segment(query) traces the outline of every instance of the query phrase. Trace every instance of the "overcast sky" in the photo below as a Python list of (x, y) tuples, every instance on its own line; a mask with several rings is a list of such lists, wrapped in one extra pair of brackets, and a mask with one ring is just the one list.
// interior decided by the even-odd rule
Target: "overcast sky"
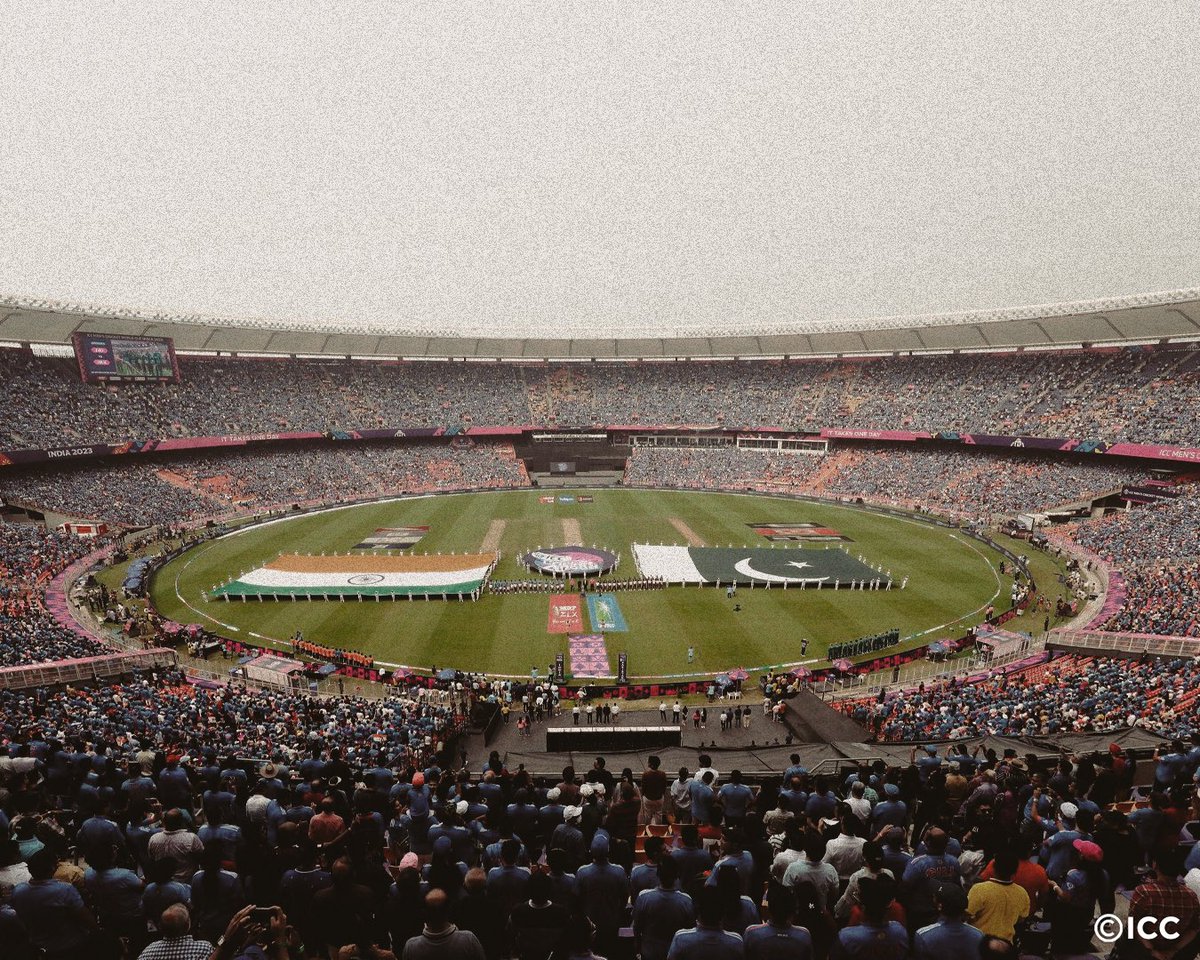
[(0, 2), (0, 292), (225, 316), (349, 322), (413, 331), (633, 335), (780, 327), (830, 319), (985, 309), (1200, 286), (1200, 19), (1195, 2), (806, 3), (388, 3), (370, 4), (44, 3)]

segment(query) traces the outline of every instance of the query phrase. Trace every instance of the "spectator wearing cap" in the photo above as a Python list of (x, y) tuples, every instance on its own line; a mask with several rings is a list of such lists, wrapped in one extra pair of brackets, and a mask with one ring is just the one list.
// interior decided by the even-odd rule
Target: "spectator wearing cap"
[(908, 824), (908, 811), (907, 804), (900, 798), (901, 792), (899, 786), (893, 783), (887, 783), (884, 787), (884, 799), (877, 804), (872, 812), (871, 819), (872, 829), (878, 832), (888, 826), (903, 828)]
[(913, 960), (964, 960), (978, 956), (980, 944), (986, 935), (978, 928), (967, 923), (964, 916), (968, 908), (968, 896), (960, 887), (953, 885), (944, 885), (934, 894), (940, 916), (935, 923), (921, 928), (916, 932), (913, 942)]
[(563, 812), (563, 823), (556, 827), (551, 836), (550, 843), (551, 849), (558, 849), (562, 851), (564, 862), (564, 868), (567, 873), (574, 874), (586, 858), (586, 848), (583, 834), (580, 828), (583, 810), (578, 806), (566, 806)]
[(541, 834), (542, 843), (547, 845), (554, 831), (564, 820), (565, 805), (561, 801), (561, 790), (557, 787), (551, 787), (546, 793), (546, 802), (538, 809), (538, 822)]
[[(1076, 829), (1077, 806), (1069, 802), (1065, 802), (1060, 805), (1057, 823), (1058, 829), (1048, 835), (1042, 846), (1042, 858), (1046, 863), (1046, 874), (1052, 881), (1061, 882), (1070, 866), (1075, 840), (1091, 839)], [(1042, 825), (1042, 820), (1035, 801), (1032, 817), (1036, 824)], [(1037, 790), (1034, 795), (1036, 802)]]
[(938, 755), (937, 747), (933, 745), (927, 745), (923, 748), (921, 757), (917, 758), (917, 747), (914, 746), (910, 752), (910, 761), (915, 763), (922, 783), (928, 782), (929, 777), (932, 772), (941, 768), (941, 759)]
[(1085, 953), (1090, 951), (1093, 932), (1093, 918), (1098, 904), (1104, 913), (1114, 912), (1114, 897), (1107, 873), (1103, 869), (1103, 850), (1094, 843), (1086, 840), (1077, 840), (1072, 845), (1071, 866), (1061, 884), (1051, 881), (1052, 900), (1046, 913), (1052, 924), (1051, 941), (1054, 951), (1062, 953)]
[(602, 830), (593, 838), (590, 850), (592, 862), (580, 867), (576, 874), (576, 880), (579, 902), (584, 913), (596, 926), (596, 943), (603, 955), (615, 948), (624, 908), (629, 898), (629, 880), (623, 868), (609, 861), (610, 845), (608, 836)]

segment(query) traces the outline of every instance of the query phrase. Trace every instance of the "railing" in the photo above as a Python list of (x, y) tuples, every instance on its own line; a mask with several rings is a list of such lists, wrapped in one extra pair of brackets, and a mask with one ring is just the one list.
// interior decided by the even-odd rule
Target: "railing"
[(0, 689), (22, 689), (40, 686), (51, 686), (92, 681), (126, 674), (134, 670), (158, 668), (174, 668), (178, 662), (175, 651), (163, 647), (138, 652), (124, 653), (39, 664), (0, 668)]
[(886, 669), (866, 675), (817, 685), (812, 688), (823, 700), (857, 699), (877, 692), (882, 688), (914, 686), (923, 682), (927, 686), (957, 678), (995, 670), (1028, 658), (1044, 650), (1052, 634), (1043, 634), (1023, 641), (1015, 650), (1000, 656), (983, 657), (976, 655), (956, 661), (935, 662), (929, 661), (916, 661), (901, 667), (899, 679), (893, 680), (893, 669)]
[(1082, 649), (1142, 655), (1177, 657), (1200, 657), (1200, 638), (1123, 633), (1115, 633), (1081, 630), (1061, 630), (1050, 633), (1049, 642), (1052, 646), (1070, 649)]

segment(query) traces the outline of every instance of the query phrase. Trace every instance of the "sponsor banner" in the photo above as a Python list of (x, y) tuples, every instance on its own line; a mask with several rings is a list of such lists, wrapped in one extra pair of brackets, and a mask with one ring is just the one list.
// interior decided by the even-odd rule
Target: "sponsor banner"
[(568, 637), (571, 671), (573, 678), (603, 678), (612, 676), (605, 641), (603, 634), (573, 634)]
[(1121, 499), (1140, 504), (1156, 503), (1166, 500), (1172, 500), (1180, 497), (1180, 491), (1169, 486), (1152, 483), (1136, 486), (1130, 485), (1123, 487), (1120, 495)]
[(282, 554), (274, 560), (215, 589), (212, 595), (226, 599), (250, 596), (273, 597), (332, 597), (429, 595), (434, 596), (470, 594), (479, 589), (495, 561), (495, 554), (404, 556), (372, 555), (350, 556), (321, 556)]
[(933, 434), (898, 430), (846, 429), (848, 428), (823, 428), (820, 432), (820, 438), (832, 439), (880, 440), (885, 441), (913, 441), (930, 438)]
[(559, 495), (557, 498), (557, 502), (561, 504), (572, 504), (576, 502), (576, 497), (572, 495)]
[(550, 504), (554, 504), (556, 500), (555, 496), (551, 495), (544, 495), (538, 497), (538, 502), (545, 505)]
[(1139, 457), (1160, 460), (1165, 460), (1200, 464), (1200, 449), (1162, 445), (1148, 445), (1128, 443), (1116, 443), (1108, 446), (1106, 452), (1111, 455)]
[(852, 584), (876, 581), (884, 588), (890, 581), (889, 573), (874, 570), (866, 563), (839, 549), (791, 549), (696, 547), (635, 544), (632, 549), (640, 576), (660, 578), (668, 582), (737, 584), (761, 586), (781, 586), (847, 587)]
[(577, 503), (594, 503), (594, 497), (589, 495), (581, 495), (577, 496)]
[(383, 549), (403, 550), (416, 544), (427, 534), (430, 528), (426, 526), (408, 526), (404, 527), (377, 528), (374, 533), (356, 545), (354, 549), (368, 550)]
[(775, 542), (818, 542), (841, 541), (852, 542), (850, 538), (833, 529), (812, 522), (794, 523), (760, 522), (748, 524), (758, 535)]
[(615, 596), (609, 593), (593, 594), (587, 594), (587, 603), (592, 630), (600, 632), (628, 632), (628, 627)]
[(616, 565), (617, 557), (611, 552), (603, 549), (581, 546), (565, 546), (561, 547), (539, 548), (520, 557), (518, 562), (540, 573), (562, 576), (581, 576), (605, 573)]
[(555, 594), (550, 597), (547, 633), (578, 633), (584, 629), (580, 596), (573, 594)]
[(309, 440), (322, 438), (325, 434), (315, 431), (293, 431), (276, 433), (262, 433), (243, 435), (228, 435), (182, 438), (170, 438), (159, 440), (142, 441), (138, 452), (169, 451), (195, 449), (211, 447), (242, 446), (253, 442), (285, 440)]

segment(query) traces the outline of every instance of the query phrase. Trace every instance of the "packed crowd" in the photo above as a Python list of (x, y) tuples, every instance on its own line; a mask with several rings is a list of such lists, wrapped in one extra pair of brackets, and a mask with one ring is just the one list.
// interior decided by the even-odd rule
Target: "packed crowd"
[(373, 701), (351, 696), (323, 700), (291, 693), (229, 685), (214, 689), (186, 682), (181, 674), (157, 673), (110, 686), (42, 691), (0, 690), (0, 733), (10, 741), (33, 729), (56, 739), (111, 744), (114, 750), (147, 748), (168, 750), (196, 757), (208, 751), (294, 763), (316, 746), (340, 747), (350, 762), (383, 761), (428, 762), (461, 720), (457, 703), (394, 695)]
[(737, 489), (741, 488), (776, 489), (830, 496), (858, 497), (977, 517), (1002, 513), (1035, 512), (1110, 492), (1145, 478), (1145, 469), (1107, 463), (1100, 458), (1071, 461), (1015, 455), (999, 455), (991, 451), (947, 449), (925, 450), (894, 446), (866, 447), (836, 447), (824, 458), (732, 448), (636, 447), (626, 473), (626, 482), (634, 485)]
[[(674, 776), (652, 755), (641, 770), (611, 771), (601, 756), (587, 770), (540, 778), (507, 767), (495, 752), (479, 768), (372, 751), (352, 756), (335, 745), (316, 743), (287, 762), (249, 762), (223, 749), (182, 750), (132, 730), (124, 741), (30, 716), (6, 731), (8, 749), (1, 768), (0, 943), (14, 960), (139, 957), (145, 960), (297, 960), (302, 956), (346, 960), (494, 960), (593, 960), (639, 956), (644, 960), (961, 960), (1090, 954), (1094, 917), (1126, 892), (1131, 919), (1176, 917), (1175, 957), (1187, 957), (1200, 929), (1200, 848), (1190, 847), (1191, 781), (1200, 766), (1200, 746), (1176, 742), (1155, 755), (1155, 793), (1126, 814), (1136, 763), (1115, 744), (1106, 753), (1050, 759), (958, 746), (944, 754), (929, 746), (907, 764), (863, 763), (834, 777), (812, 775), (795, 753), (785, 771), (749, 782), (738, 770), (719, 771), (708, 754)], [(1121, 943), (1122, 959), (1155, 958), (1153, 940)]]
[(628, 485), (701, 489), (762, 489), (775, 488), (800, 491), (813, 490), (815, 477), (824, 463), (821, 458), (799, 455), (789, 455), (729, 447), (707, 448), (635, 447), (628, 462), (624, 480)]
[(705, 424), (737, 427), (782, 426), (802, 431), (825, 427), (928, 430), (1093, 438), (1115, 441), (1191, 443), (1200, 432), (1194, 398), (1200, 385), (1200, 350), (1122, 351), (910, 357), (845, 360), (648, 363), (581, 365), (428, 362), (416, 363), (289, 359), (180, 358), (181, 383), (103, 387), (82, 383), (72, 360), (34, 357), (23, 351), (0, 349), (1, 447), (47, 447), (161, 437), (485, 424)]
[(97, 547), (96, 541), (46, 530), (39, 525), (0, 522), (0, 666), (16, 666), (97, 655), (106, 652), (102, 643), (59, 626), (45, 608), (41, 590), (45, 582), (72, 563)]
[(1124, 583), (1126, 594), (1122, 609), (1105, 625), (1108, 630), (1175, 636), (1200, 637), (1200, 561), (1185, 562), (1141, 569), (1125, 576)]
[(480, 443), (462, 447), (354, 443), (314, 445), (298, 449), (277, 447), (200, 456), (118, 458), (99, 466), (77, 466), (4, 472), (0, 477), (0, 495), (11, 502), (56, 511), (66, 515), (132, 525), (177, 524), (209, 516), (279, 504), (326, 502), (441, 489), (476, 489), (529, 485), (510, 444)]
[(1178, 498), (1073, 524), (1067, 532), (1072, 540), (1093, 551), (1122, 572), (1127, 594), (1121, 610), (1104, 625), (1104, 629), (1179, 636), (1200, 636), (1200, 584), (1197, 574), (1197, 560), (1200, 556), (1200, 496), (1194, 485), (1184, 485)]
[(1191, 659), (1161, 660), (1146, 658), (1135, 660), (1067, 655), (1031, 668), (970, 683), (956, 682), (888, 693), (877, 698), (842, 703), (842, 710), (869, 727), (880, 740), (908, 741), (952, 739), (982, 735), (1045, 736), (1076, 732), (1112, 732), (1138, 727), (1166, 736), (1187, 735), (1200, 728), (1200, 664)]
[(836, 468), (824, 478), (823, 490), (831, 494), (879, 499), (937, 510), (981, 516), (1002, 513), (1038, 512), (1046, 508), (1073, 503), (1116, 490), (1145, 477), (1145, 469), (1107, 463), (1100, 458), (1072, 461), (1011, 455), (1003, 456), (975, 450), (911, 450), (900, 448), (856, 448), (839, 452)]

